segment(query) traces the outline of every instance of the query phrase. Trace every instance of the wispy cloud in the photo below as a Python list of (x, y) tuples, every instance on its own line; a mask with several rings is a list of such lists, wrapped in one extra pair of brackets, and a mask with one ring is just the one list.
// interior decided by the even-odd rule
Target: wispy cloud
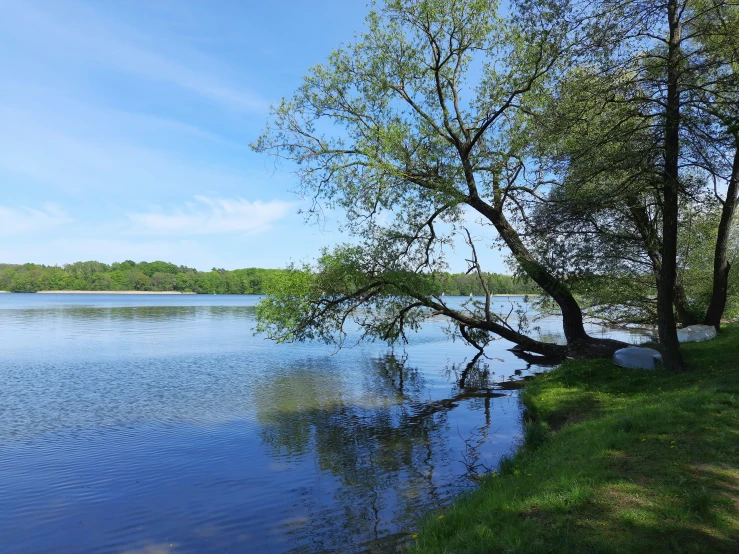
[[(113, 110), (83, 107), (73, 102), (55, 101), (50, 107), (39, 101), (37, 110), (13, 98), (0, 107), (0, 171), (32, 180), (69, 194), (92, 193), (116, 197), (147, 194), (157, 204), (161, 195), (173, 193), (191, 195), (199, 192), (224, 191), (226, 195), (250, 194), (249, 183), (260, 183), (265, 175), (265, 169), (250, 167), (248, 162), (233, 164), (232, 159), (244, 160), (252, 156), (245, 145), (231, 142), (204, 129), (174, 121)], [(286, 175), (271, 176), (273, 182), (287, 179)], [(4, 100), (0, 84), (0, 100)]]
[(51, 229), (71, 222), (72, 220), (60, 207), (54, 204), (46, 204), (41, 209), (26, 207), (13, 208), (0, 205), (0, 236), (9, 236)]
[(179, 87), (226, 108), (244, 112), (264, 113), (268, 106), (268, 102), (246, 86), (233, 69), (215, 59), (187, 46), (177, 37), (168, 38), (146, 32), (141, 26), (128, 25), (82, 3), (67, 0), (58, 2), (41, 4), (10, 2), (2, 6), (6, 25), (0, 25), (6, 32), (19, 34), (33, 41), (33, 48), (45, 50), (49, 56), (62, 58), (64, 65), (73, 59), (75, 66), (91, 64), (142, 78)]
[(128, 214), (132, 226), (132, 233), (159, 236), (178, 236), (220, 234), (255, 234), (269, 229), (273, 224), (287, 215), (294, 204), (278, 200), (251, 202), (241, 198), (230, 199), (202, 196), (196, 196), (194, 202), (188, 202), (184, 208), (178, 208), (170, 212), (158, 211)]

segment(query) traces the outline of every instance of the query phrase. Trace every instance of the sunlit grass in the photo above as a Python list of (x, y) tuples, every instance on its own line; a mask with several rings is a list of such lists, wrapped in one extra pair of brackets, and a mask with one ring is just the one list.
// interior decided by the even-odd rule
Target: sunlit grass
[(537, 377), (523, 392), (526, 417), (522, 447), (510, 458), (502, 461), (498, 473), (485, 479), (480, 489), (461, 499), (438, 520), (438, 513), (431, 516), (421, 525), (411, 551), (435, 553), (548, 552), (739, 552), (739, 325), (724, 328), (716, 340), (683, 347), (690, 371), (680, 374), (623, 369), (613, 366), (609, 360), (570, 361), (549, 374)]

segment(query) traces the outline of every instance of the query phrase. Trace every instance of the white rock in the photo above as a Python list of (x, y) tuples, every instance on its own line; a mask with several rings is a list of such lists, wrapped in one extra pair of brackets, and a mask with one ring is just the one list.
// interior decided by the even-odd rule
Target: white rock
[(716, 337), (716, 329), (712, 326), (699, 324), (690, 326), (677, 330), (678, 340), (680, 343), (689, 342), (700, 342), (710, 340)]
[(617, 366), (628, 368), (654, 369), (661, 364), (662, 358), (661, 353), (654, 349), (634, 346), (630, 346), (625, 348), (617, 350), (613, 356), (613, 361)]

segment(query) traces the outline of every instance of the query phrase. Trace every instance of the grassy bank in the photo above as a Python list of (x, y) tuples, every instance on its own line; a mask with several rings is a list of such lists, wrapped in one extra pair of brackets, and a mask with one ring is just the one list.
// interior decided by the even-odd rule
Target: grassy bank
[(537, 377), (522, 393), (527, 413), (523, 443), (516, 455), (502, 463), (498, 474), (487, 478), (478, 490), (423, 523), (411, 551), (420, 553), (567, 552), (701, 552), (739, 552), (739, 324), (724, 328), (716, 340), (683, 347), (691, 371), (681, 374), (619, 369), (606, 360), (570, 361), (551, 373)]

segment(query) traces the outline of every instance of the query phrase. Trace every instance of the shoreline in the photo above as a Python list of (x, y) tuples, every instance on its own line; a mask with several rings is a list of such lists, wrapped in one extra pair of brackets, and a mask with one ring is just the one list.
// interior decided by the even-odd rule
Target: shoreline
[[(521, 297), (525, 296), (534, 297), (538, 297), (542, 294), (534, 293), (509, 293), (507, 294), (490, 294), (491, 298), (494, 297)], [(468, 295), (461, 294), (459, 295), (445, 295), (444, 298), (469, 298)], [(485, 298), (485, 294), (481, 295), (473, 295), (473, 298)]]
[(191, 292), (169, 291), (91, 291), (69, 290), (50, 290), (48, 291), (38, 291), (33, 294), (102, 294), (125, 295), (194, 295), (197, 293)]
[(548, 552), (557, 553), (666, 551), (697, 552), (735, 553), (739, 528), (739, 471), (736, 436), (739, 425), (739, 403), (735, 397), (739, 386), (739, 325), (726, 325), (714, 340), (681, 345), (690, 371), (679, 373), (618, 368), (608, 359), (565, 360), (558, 368), (530, 379), (520, 395), (524, 410), (522, 435), (517, 449), (502, 458), (495, 470), (485, 475), (476, 490), (457, 496), (453, 503), (427, 515), (404, 544), (410, 554), (437, 554), (441, 552)]
[[(32, 292), (29, 294), (98, 294), (127, 295), (197, 295), (198, 293), (192, 292), (170, 291), (97, 291), (73, 290), (45, 290)], [(508, 294), (494, 294), (490, 297), (524, 297), (522, 296), (537, 297), (541, 295), (537, 294), (514, 293)], [(449, 298), (467, 298), (467, 295), (450, 295)], [(0, 294), (19, 294), (12, 291), (0, 291)], [(484, 298), (484, 296), (475, 296), (472, 298)], [(207, 295), (209, 293), (200, 293)], [(254, 295), (262, 295), (258, 293)]]

